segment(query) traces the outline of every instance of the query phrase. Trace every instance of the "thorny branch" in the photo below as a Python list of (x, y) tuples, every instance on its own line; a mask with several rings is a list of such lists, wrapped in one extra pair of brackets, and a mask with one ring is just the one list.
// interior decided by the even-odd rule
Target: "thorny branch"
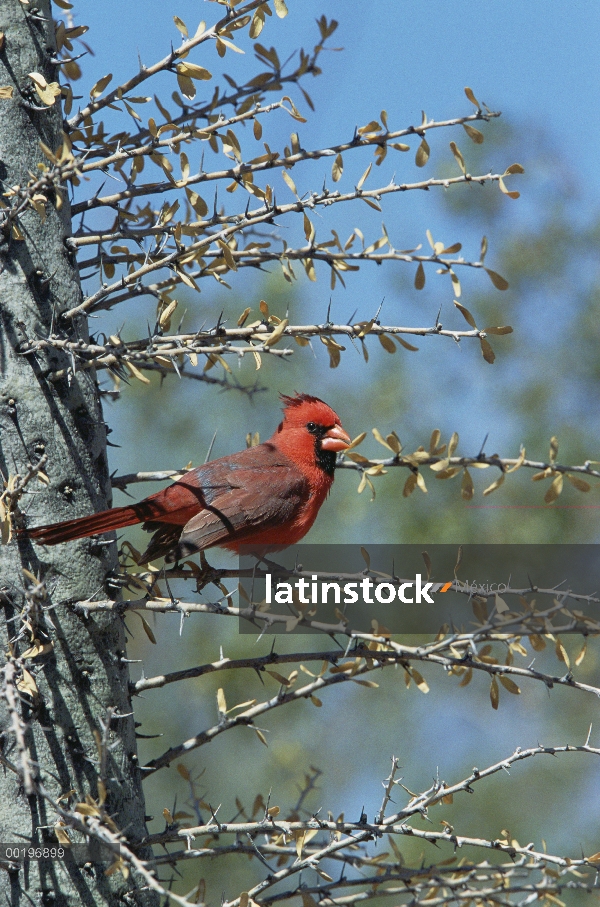
[[(86, 199), (76, 194), (71, 213), (115, 209), (115, 224), (91, 233), (82, 221), (79, 232), (66, 240), (71, 253), (96, 244), (98, 254), (79, 264), (112, 280), (118, 266), (123, 272), (111, 284), (105, 283), (63, 316), (63, 320), (109, 308), (126, 300), (147, 294), (159, 300), (159, 331), (145, 340), (74, 341), (62, 335), (28, 340), (19, 349), (24, 356), (59, 349), (70, 357), (71, 366), (47, 373), (50, 381), (98, 366), (123, 375), (123, 367), (137, 378), (140, 370), (179, 370), (200, 355), (211, 365), (233, 354), (287, 358), (292, 350), (274, 347), (285, 338), (308, 342), (318, 336), (327, 346), (333, 366), (341, 348), (332, 338), (340, 335), (363, 345), (368, 334), (377, 335), (388, 352), (400, 335), (478, 338), (487, 361), (493, 361), (486, 333), (509, 333), (508, 327), (478, 329), (470, 313), (462, 311), (472, 330), (445, 330), (438, 321), (431, 327), (382, 326), (374, 319), (356, 324), (291, 325), (271, 316), (250, 326), (165, 336), (161, 319), (171, 303), (169, 293), (183, 284), (198, 290), (197, 281), (209, 276), (224, 284), (223, 275), (244, 268), (279, 261), (288, 281), (294, 277), (291, 261), (301, 261), (310, 279), (315, 279), (314, 260), (329, 264), (333, 282), (365, 261), (378, 264), (395, 260), (419, 265), (417, 284), (424, 282), (423, 265), (435, 265), (460, 289), (454, 268), (485, 269), (498, 290), (508, 284), (484, 265), (486, 241), (476, 262), (456, 257), (460, 243), (447, 248), (430, 238), (433, 254), (394, 249), (384, 228), (384, 236), (361, 250), (351, 251), (356, 237), (363, 237), (357, 229), (344, 246), (332, 230), (333, 241), (318, 242), (308, 214), (340, 202), (361, 201), (380, 211), (379, 200), (397, 192), (496, 182), (504, 194), (506, 176), (523, 172), (518, 164), (503, 172), (471, 176), (454, 142), (453, 154), (462, 175), (402, 182), (393, 179), (384, 187), (364, 189), (370, 166), (352, 191), (323, 190), (300, 196), (289, 173), (298, 163), (334, 158), (331, 177), (335, 184), (342, 177), (342, 156), (370, 146), (381, 165), (389, 149), (409, 151), (395, 140), (409, 136), (421, 140), (416, 162), (421, 167), (430, 155), (425, 136), (430, 130), (462, 126), (476, 144), (484, 140), (472, 124), (500, 116), (480, 106), (468, 116), (436, 121), (424, 117), (421, 125), (388, 130), (387, 118), (356, 129), (352, 140), (317, 149), (304, 149), (296, 132), (284, 152), (272, 151), (244, 160), (234, 127), (251, 123), (256, 142), (263, 138), (260, 118), (281, 111), (305, 121), (289, 97), (266, 105), (263, 94), (281, 90), (284, 83), (298, 84), (304, 74), (319, 75), (317, 60), (336, 23), (319, 22), (321, 40), (310, 56), (301, 51), (299, 67), (284, 76), (275, 51), (254, 46), (271, 70), (223, 95), (218, 88), (209, 102), (194, 106), (180, 101), (181, 112), (173, 117), (156, 100), (165, 122), (143, 124), (130, 105), (150, 98), (132, 98), (130, 92), (158, 73), (185, 73), (180, 67), (191, 50), (213, 40), (222, 56), (237, 30), (250, 25), (251, 38), (271, 11), (265, 0), (227, 6), (226, 14), (215, 25), (185, 37), (180, 46), (100, 98), (90, 94), (90, 103), (67, 121), (62, 149), (42, 148), (46, 162), (26, 185), (10, 187), (0, 204), (2, 241), (21, 241), (20, 217), (32, 209), (42, 218), (51, 203), (59, 208), (66, 199), (67, 183), (76, 190), (87, 176), (116, 175), (125, 188), (101, 196), (102, 186)], [(598, 855), (575, 859), (520, 846), (516, 841), (459, 835), (447, 823), (442, 833), (414, 827), (407, 820), (426, 818), (430, 808), (529, 757), (576, 752), (600, 756), (590, 744), (528, 748), (450, 785), (438, 779), (429, 790), (411, 796), (406, 806), (387, 818), (386, 811), (399, 787), (396, 758), (375, 822), (299, 816), (302, 798), (289, 821), (272, 808), (258, 821), (210, 822), (193, 827), (170, 827), (141, 844), (187, 843), (187, 849), (147, 863), (138, 856), (140, 842), (127, 842), (103, 807), (109, 721), (101, 725), (97, 801), (70, 806), (54, 801), (38, 778), (27, 744), (27, 724), (20, 711), (19, 671), (24, 667), (11, 655), (2, 672), (6, 705), (20, 764), (14, 765), (3, 754), (1, 762), (20, 775), (26, 794), (40, 794), (56, 809), (57, 825), (122, 847), (117, 868), (138, 873), (146, 886), (184, 907), (200, 901), (199, 890), (187, 898), (174, 893), (154, 871), (160, 863), (230, 853), (250, 854), (269, 867), (269, 874), (251, 889), (222, 907), (268, 905), (300, 895), (322, 905), (348, 905), (377, 896), (404, 896), (411, 904), (426, 900), (428, 907), (487, 901), (506, 905), (512, 898), (526, 904), (545, 897), (552, 904), (565, 886), (588, 890), (598, 885), (576, 871), (598, 868)], [(255, 721), (263, 714), (301, 699), (320, 704), (316, 693), (347, 681), (375, 688), (368, 676), (392, 664), (403, 668), (406, 681), (426, 693), (427, 685), (414, 664), (433, 664), (466, 685), (475, 670), (508, 682), (512, 676), (541, 681), (550, 690), (556, 684), (600, 695), (600, 688), (575, 680), (568, 664), (562, 677), (511, 662), (514, 651), (526, 655), (520, 639), (542, 637), (556, 641), (556, 633), (597, 634), (597, 625), (574, 614), (570, 618), (565, 605), (574, 602), (598, 603), (597, 595), (536, 588), (555, 603), (544, 611), (493, 616), (470, 632), (443, 632), (434, 640), (414, 647), (397, 642), (384, 632), (359, 633), (342, 620), (333, 626), (299, 614), (274, 614), (252, 605), (236, 609), (228, 592), (215, 603), (185, 602), (159, 595), (162, 576), (155, 573), (129, 574), (114, 579), (148, 591), (142, 599), (117, 603), (101, 599), (71, 605), (85, 620), (97, 612), (217, 613), (247, 619), (260, 629), (291, 623), (313, 629), (346, 644), (317, 652), (274, 653), (211, 663), (140, 680), (130, 688), (134, 696), (175, 682), (222, 671), (249, 669), (264, 673), (270, 665), (319, 662), (321, 672), (296, 689), (297, 671), (287, 678), (271, 673), (280, 688), (276, 695), (228, 709), (219, 703), (219, 722), (153, 760), (145, 767), (146, 775), (172, 763), (225, 731), (242, 725), (262, 734)], [(484, 493), (494, 490), (507, 473), (521, 467), (538, 470), (537, 478), (551, 478), (553, 493), (559, 494), (564, 476), (582, 491), (590, 490), (577, 474), (600, 478), (591, 461), (576, 467), (557, 464), (555, 453), (543, 463), (526, 458), (524, 449), (516, 460), (482, 453), (474, 457), (454, 456), (457, 441), (404, 455), (396, 434), (383, 441), (393, 455), (379, 460), (352, 453), (339, 459), (338, 467), (362, 473), (361, 489), (392, 466), (410, 469), (405, 494), (423, 485), (421, 469), (429, 466), (440, 479), (468, 475), (468, 468), (497, 467), (501, 478)], [(491, 867), (487, 862), (468, 865), (401, 868), (401, 855), (394, 849), (395, 859), (370, 857), (365, 846), (383, 835), (416, 838), (454, 848), (480, 847), (507, 857), (513, 862)], [(306, 245), (279, 250), (253, 240), (254, 228), (288, 215), (303, 216)], [(206, 204), (190, 187), (218, 185), (225, 179), (230, 193), (240, 188), (247, 193), (246, 211), (217, 209), (216, 197), (212, 217)], [(22, 478), (13, 476), (0, 499), (3, 536), (7, 517), (34, 476), (43, 481), (45, 454)], [(107, 135), (95, 117), (124, 103), (138, 130)], [(228, 163), (205, 171), (204, 160), (195, 174), (180, 147), (199, 142), (216, 156), (221, 151)], [(295, 201), (281, 205), (272, 186), (255, 185), (254, 176), (279, 169)], [(177, 203), (153, 211), (153, 198), (178, 190), (185, 195), (186, 216), (176, 221)], [(186, 471), (155, 472), (112, 477), (114, 487), (181, 475)], [(360, 870), (360, 879), (342, 875), (335, 881), (317, 866), (326, 859)], [(276, 885), (301, 873), (317, 870), (318, 884), (306, 883), (306, 875), (291, 890), (277, 889)], [(164, 177), (136, 184), (145, 164), (158, 167)], [(198, 572), (174, 567), (165, 576), (199, 581)], [(502, 645), (508, 654), (503, 664), (486, 651), (487, 643)], [(207, 583), (240, 576), (240, 571), (213, 571)], [(168, 268), (169, 278), (145, 285), (144, 278)], [(121, 240), (137, 245), (107, 250), (104, 246)], [(530, 589), (505, 589), (504, 596), (529, 594)], [(181, 178), (171, 175), (176, 154), (181, 167)], [(220, 844), (220, 835), (235, 834), (236, 843)], [(206, 836), (209, 840), (195, 851), (192, 838)], [(283, 0), (274, 0), (277, 15), (286, 15)], [(381, 886), (396, 879), (404, 883), (396, 889)], [(134, 208), (134, 199), (147, 199), (145, 209)], [(463, 498), (473, 494), (463, 478)], [(261, 207), (248, 209), (254, 197)], [(364, 890), (339, 893), (360, 885)]]
[[(364, 816), (357, 823), (316, 817), (305, 820), (281, 820), (277, 809), (267, 812), (262, 820), (247, 822), (227, 822), (213, 821), (201, 826), (181, 828), (148, 837), (147, 842), (164, 844), (180, 840), (187, 841), (187, 853), (196, 856), (221, 856), (239, 849), (246, 853), (246, 847), (213, 844), (214, 836), (229, 834), (248, 836), (261, 855), (288, 856), (289, 865), (271, 873), (248, 892), (249, 897), (272, 903), (290, 895), (277, 893), (267, 899), (260, 896), (284, 880), (300, 873), (306, 869), (315, 869), (322, 861), (342, 859), (352, 867), (361, 868), (378, 865), (378, 883), (386, 882), (388, 868), (392, 878), (398, 878), (400, 854), (395, 861), (368, 857), (364, 845), (385, 835), (414, 837), (437, 844), (447, 841), (455, 849), (479, 847), (508, 856), (513, 863), (493, 867), (488, 863), (483, 865), (484, 875), (478, 880), (488, 882), (497, 871), (496, 883), (518, 869), (526, 868), (530, 880), (534, 872), (550, 865), (561, 874), (574, 873), (588, 867), (594, 870), (597, 854), (591, 861), (584, 856), (577, 859), (535, 850), (532, 844), (521, 846), (516, 840), (475, 838), (458, 834), (447, 822), (444, 832), (432, 832), (407, 824), (408, 819), (426, 816), (432, 806), (446, 802), (459, 792), (472, 792), (475, 784), (501, 771), (506, 771), (517, 762), (540, 755), (557, 755), (569, 752), (582, 752), (600, 756), (600, 751), (586, 744), (581, 746), (535, 747), (524, 750), (517, 749), (511, 756), (483, 770), (474, 769), (469, 776), (451, 786), (437, 778), (430, 790), (411, 796), (407, 806), (387, 818), (371, 823)], [(469, 879), (474, 882), (472, 864), (443, 869), (422, 867), (413, 875), (409, 869), (403, 867), (403, 876), (416, 884), (419, 874), (434, 873), (443, 885), (445, 873), (463, 873), (462, 886)], [(332, 889), (339, 889), (352, 882), (343, 877), (336, 882), (321, 869), (317, 872), (324, 881), (316, 888), (327, 896)], [(191, 848), (191, 839), (205, 835), (212, 842), (197, 850)], [(173, 862), (186, 858), (186, 851), (169, 854), (165, 861)], [(307, 835), (316, 833), (325, 833), (322, 839), (308, 843)], [(228, 907), (240, 907), (241, 897), (226, 901)], [(266, 842), (261, 845), (255, 839), (265, 836)], [(533, 890), (537, 890), (537, 884), (530, 882)]]

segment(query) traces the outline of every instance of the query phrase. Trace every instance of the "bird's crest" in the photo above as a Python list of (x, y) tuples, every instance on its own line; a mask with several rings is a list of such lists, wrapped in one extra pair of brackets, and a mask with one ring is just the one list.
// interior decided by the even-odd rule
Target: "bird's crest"
[(295, 392), (295, 396), (289, 396), (284, 394), (280, 394), (280, 398), (284, 406), (284, 410), (290, 408), (299, 406), (305, 403), (323, 404), (324, 403), (321, 399), (311, 395)]

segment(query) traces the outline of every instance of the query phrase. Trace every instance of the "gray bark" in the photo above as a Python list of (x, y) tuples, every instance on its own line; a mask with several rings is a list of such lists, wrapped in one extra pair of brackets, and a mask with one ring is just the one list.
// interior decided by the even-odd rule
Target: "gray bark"
[[(86, 620), (76, 615), (72, 603), (106, 593), (106, 576), (116, 565), (115, 544), (100, 546), (89, 539), (49, 548), (14, 540), (0, 548), (0, 611), (3, 658), (10, 646), (17, 657), (30, 647), (35, 637), (53, 649), (26, 662), (39, 690), (34, 696), (21, 691), (18, 705), (33, 777), (28, 782), (26, 757), (12, 733), (9, 689), (0, 703), (0, 842), (56, 842), (52, 830), (58, 815), (49, 800), (40, 794), (40, 783), (55, 801), (72, 789), (71, 805), (89, 795), (98, 801), (99, 759), (94, 733), (103, 734), (103, 724), (110, 720), (105, 778), (107, 790), (106, 811), (132, 843), (145, 835), (144, 806), (128, 682), (124, 626), (118, 615), (99, 615)], [(63, 241), (72, 232), (67, 195), (59, 212), (53, 203), (46, 205), (45, 223), (31, 207), (17, 221), (25, 240), (0, 234), (0, 469), (3, 478), (22, 475), (46, 453), (48, 486), (34, 478), (19, 503), (30, 526), (80, 516), (110, 506), (110, 487), (106, 451), (106, 434), (95, 375), (89, 370), (52, 382), (50, 372), (71, 365), (63, 353), (21, 356), (18, 346), (29, 338), (56, 333), (73, 339), (87, 338), (86, 323), (61, 324), (61, 313), (79, 303), (81, 296), (77, 268)], [(39, 140), (54, 150), (62, 144), (60, 103), (46, 108), (31, 90), (30, 72), (41, 72), (49, 82), (58, 80), (57, 68), (50, 62), (55, 35), (48, 0), (25, 6), (17, 0), (0, 0), (0, 29), (5, 35), (0, 57), (0, 86), (15, 86), (12, 99), (0, 99), (0, 194), (17, 185), (25, 186), (44, 160)], [(87, 871), (56, 862), (32, 862), (17, 872), (0, 870), (1, 902), (13, 905), (124, 904), (154, 902), (154, 898), (135, 889), (142, 881), (116, 873), (106, 878), (101, 864)], [(14, 671), (23, 677), (18, 659), (4, 671), (5, 683)], [(42, 581), (37, 588), (22, 568)], [(28, 103), (45, 108), (39, 111), (27, 107)]]

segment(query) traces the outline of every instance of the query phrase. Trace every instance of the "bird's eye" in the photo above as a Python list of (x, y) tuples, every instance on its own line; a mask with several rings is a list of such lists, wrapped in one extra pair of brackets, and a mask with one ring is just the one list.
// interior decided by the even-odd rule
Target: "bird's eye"
[(313, 422), (309, 422), (306, 426), (307, 430), (311, 433), (315, 433), (317, 429), (317, 425)]

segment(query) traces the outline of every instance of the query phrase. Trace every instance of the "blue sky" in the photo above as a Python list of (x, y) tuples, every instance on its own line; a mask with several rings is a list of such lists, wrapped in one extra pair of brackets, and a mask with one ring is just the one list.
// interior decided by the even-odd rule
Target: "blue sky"
[[(445, 0), (388, 0), (329, 2), (287, 0), (290, 12), (286, 20), (269, 19), (260, 40), (266, 47), (276, 43), (282, 58), (300, 45), (312, 47), (316, 40), (315, 18), (323, 14), (341, 23), (331, 42), (345, 51), (322, 56), (324, 75), (308, 84), (317, 110), (301, 128), (286, 117), (274, 124), (279, 148), (298, 127), (304, 147), (322, 147), (351, 138), (354, 126), (366, 123), (386, 108), (391, 129), (420, 123), (422, 109), (432, 118), (445, 119), (473, 112), (463, 93), (467, 84), (491, 109), (500, 110), (517, 133), (521, 164), (546, 168), (542, 183), (550, 201), (565, 173), (554, 170), (554, 160), (540, 161), (535, 140), (541, 127), (567, 160), (574, 181), (584, 187), (573, 215), (585, 223), (597, 217), (600, 193), (598, 48), (600, 44), (600, 4), (586, 0), (520, 0), (450, 3)], [(503, 395), (513, 363), (509, 352), (490, 367), (464, 343), (462, 351), (433, 339), (410, 362), (408, 377), (422, 407), (415, 424), (407, 425), (397, 398), (390, 399), (386, 429), (423, 441), (435, 425), (459, 431), (469, 454), (475, 452), (488, 431), (492, 448), (516, 455), (515, 446), (505, 449), (510, 426)], [(233, 429), (226, 399), (187, 387), (188, 425), (179, 422), (179, 447), (168, 449), (174, 412), (152, 414), (141, 428), (128, 417), (134, 410), (125, 401), (107, 411), (119, 449), (111, 449), (111, 467), (123, 472), (177, 466), (189, 459), (201, 459), (214, 428), (219, 428), (216, 456), (240, 448), (247, 429), (259, 427), (263, 436), (274, 428), (274, 393), (249, 414), (246, 407)], [(202, 17), (212, 24), (219, 10), (214, 4), (187, 0), (147, 0), (143, 3), (105, 0), (77, 7), (77, 22), (91, 25), (86, 39), (97, 54), (83, 61), (84, 79), (77, 85), (87, 88), (109, 71), (121, 79), (136, 70), (138, 53), (147, 65), (167, 54), (170, 42), (179, 43), (172, 16), (183, 18), (192, 32)], [(359, 223), (376, 239), (383, 218), (398, 249), (424, 243), (426, 226), (447, 242), (464, 241), (464, 257), (477, 257), (480, 239), (475, 229), (444, 216), (434, 192), (389, 197), (380, 215), (357, 203), (336, 214), (347, 234)], [(433, 708), (423, 733), (420, 713), (414, 712), (399, 747), (415, 733), (417, 751), (458, 756), (447, 740), (490, 741), (495, 753), (508, 752), (506, 727), (528, 742), (546, 734), (545, 691), (540, 690), (533, 710), (530, 698), (506, 704), (508, 722), (491, 725), (488, 710), (472, 719), (481, 723), (469, 731), (462, 708), (460, 734), (456, 735), (459, 708), (447, 716), (447, 739)], [(333, 294), (334, 313), (349, 317), (354, 308), (368, 318), (385, 295), (388, 322), (434, 321), (440, 284), (433, 277), (418, 304), (391, 283), (392, 269), (365, 267)], [(351, 435), (371, 426), (369, 387), (377, 348), (368, 368), (350, 354), (336, 374), (328, 371), (325, 353), (318, 347), (317, 366), (307, 357), (305, 370), (317, 369), (324, 396), (333, 395)], [(398, 179), (420, 178), (451, 158), (447, 142), (456, 139), (467, 159), (472, 147), (462, 131), (433, 137), (431, 167), (418, 172), (411, 153), (394, 158)], [(537, 211), (527, 191), (529, 170), (520, 184), (522, 199), (504, 201), (507, 223), (536, 226)], [(299, 284), (307, 311), (322, 311), (330, 294), (327, 276), (314, 285), (303, 279)], [(253, 75), (254, 59), (248, 39), (244, 39), (245, 58), (228, 52), (224, 69)], [(349, 189), (360, 176), (371, 156), (347, 156), (342, 186)], [(550, 357), (534, 359), (536, 339), (522, 335), (513, 343), (532, 346), (531, 368), (552, 381)], [(246, 273), (233, 284), (255, 305), (260, 284)], [(485, 275), (465, 275), (463, 303), (487, 283)], [(219, 73), (217, 54), (203, 50), (190, 59)], [(368, 185), (385, 184), (392, 172), (392, 166), (373, 172)], [(387, 769), (388, 745), (374, 735), (383, 774)], [(349, 507), (367, 512), (366, 494), (358, 500), (352, 488)], [(443, 393), (431, 393), (431, 371), (443, 376)], [(530, 319), (547, 303), (529, 293)], [(202, 294), (199, 306), (221, 299), (212, 286)], [(492, 152), (486, 166), (501, 170), (513, 160), (495, 160)], [(548, 438), (555, 432), (554, 419), (541, 416)], [(125, 318), (117, 307), (108, 322), (117, 328)], [(451, 309), (443, 315), (458, 328), (465, 324)], [(417, 505), (435, 507), (435, 490)], [(352, 400), (345, 402), (343, 381), (351, 381)], [(328, 216), (314, 222), (327, 233), (331, 223)], [(331, 501), (341, 494), (346, 477), (341, 475)], [(308, 179), (297, 177), (301, 192), (311, 187)], [(494, 236), (490, 236), (490, 267), (494, 267)], [(584, 736), (588, 718), (582, 713), (580, 733)], [(350, 510), (341, 515), (340, 526), (350, 521)], [(398, 493), (398, 522), (405, 506)], [(436, 764), (434, 754), (423, 763), (429, 769)], [(273, 384), (289, 393), (295, 386)], [(320, 186), (329, 163), (314, 184)], [(452, 304), (444, 289), (444, 306)], [(412, 281), (414, 265), (405, 270)], [(382, 454), (371, 442), (370, 453)], [(546, 449), (530, 453), (546, 456)]]
[[(600, 4), (584, 2), (469, 2), (378, 0), (372, 4), (289, 0), (287, 19), (269, 18), (259, 41), (277, 46), (282, 60), (299, 46), (311, 48), (317, 39), (316, 18), (323, 14), (340, 22), (330, 44), (343, 50), (322, 55), (323, 75), (306, 84), (316, 106), (314, 114), (293, 94), (309, 121), (301, 126), (280, 112), (263, 125), (273, 148), (281, 148), (297, 128), (304, 148), (319, 148), (350, 139), (355, 126), (367, 123), (386, 108), (391, 129), (420, 123), (422, 110), (436, 120), (472, 113), (473, 107), (463, 94), (466, 84), (517, 133), (518, 160), (527, 168), (525, 176), (513, 180), (523, 194), (519, 200), (502, 199), (505, 227), (537, 227), (539, 195), (528, 192), (529, 180), (537, 180), (549, 203), (566, 177), (579, 185), (579, 197), (571, 215), (585, 223), (597, 216), (600, 199), (600, 169), (598, 163)], [(410, 433), (420, 444), (436, 424), (444, 431), (458, 430), (471, 452), (489, 432), (493, 447), (514, 455), (518, 432), (503, 407), (504, 382), (510, 379), (511, 354), (502, 355), (503, 338), (497, 338), (498, 362), (487, 367), (474, 347), (426, 338), (420, 354), (409, 354), (412, 385), (421, 392), (422, 416)], [(148, 65), (161, 58), (180, 37), (172, 16), (183, 18), (192, 33), (201, 18), (212, 24), (221, 8), (213, 3), (185, 0), (137, 3), (106, 1), (76, 8), (77, 20), (91, 26), (86, 38), (96, 54), (83, 60), (82, 92), (110, 70), (119, 81), (136, 70), (138, 57)], [(303, 317), (322, 312), (330, 296), (334, 318), (370, 317), (385, 296), (383, 323), (433, 324), (440, 302), (445, 327), (465, 328), (463, 318), (454, 310), (447, 282), (428, 271), (427, 288), (419, 295), (410, 289), (415, 266), (393, 265), (380, 268), (365, 265), (331, 295), (325, 266), (316, 285), (308, 282), (297, 265)], [(414, 193), (386, 197), (381, 215), (358, 202), (314, 215), (319, 240), (335, 225), (343, 239), (359, 224), (369, 241), (378, 238), (382, 219), (397, 249), (426, 244), (425, 229), (447, 242), (462, 241), (465, 258), (478, 258), (480, 228), (451, 217), (440, 207), (440, 192)], [(457, 141), (468, 163), (474, 148), (460, 127), (431, 134), (432, 160), (422, 171), (414, 166), (414, 154), (391, 152), (381, 168), (374, 168), (366, 187), (385, 185), (395, 171), (398, 181), (424, 178), (452, 160), (447, 142)], [(352, 433), (368, 426), (367, 392), (373, 369), (346, 354), (337, 373), (329, 371), (324, 350), (317, 346), (318, 378), (337, 406), (344, 402), (341, 386), (351, 379), (356, 396), (362, 392), (361, 411), (350, 418)], [(212, 48), (200, 48), (189, 60), (207, 66), (217, 77), (221, 69), (248, 78), (257, 68), (248, 37), (237, 40), (246, 56), (228, 52), (222, 64)], [(189, 330), (204, 318), (203, 307), (227, 305), (228, 294), (211, 285), (185, 320)], [(340, 188), (351, 190), (373, 156), (364, 151), (346, 157)], [(232, 287), (255, 306), (263, 290), (259, 278), (245, 271), (233, 276)], [(124, 452), (114, 451), (112, 463), (127, 471), (129, 427), (119, 420), (118, 406), (110, 414)], [(462, 271), (463, 303), (469, 306), (477, 292), (490, 289), (486, 275)], [(293, 175), (301, 193), (331, 178), (328, 159), (313, 175), (301, 170)], [(448, 400), (431, 389), (431, 373), (437, 382), (441, 362), (446, 370), (443, 377), (456, 391), (451, 401), (453, 424), (448, 422)], [(566, 161), (567, 173), (539, 155), (539, 130)], [(272, 429), (274, 401), (272, 394), (254, 420), (262, 433)], [(485, 145), (485, 169), (501, 170), (512, 162)], [(551, 381), (551, 355), (528, 362), (528, 368)], [(110, 332), (122, 324), (127, 314), (118, 306), (100, 329)], [(547, 301), (531, 292), (524, 307), (531, 319)], [(171, 80), (146, 87), (167, 99), (175, 86)], [(494, 268), (497, 243), (492, 230), (487, 264)], [(531, 341), (522, 330), (510, 340), (524, 350)], [(406, 427), (390, 408), (390, 422), (405, 438)], [(278, 173), (272, 177), (281, 198), (290, 196)], [(304, 238), (300, 229), (282, 225), (283, 236)], [(166, 454), (146, 468), (171, 465)], [(145, 319), (152, 320), (153, 304), (144, 310), (136, 304)], [(247, 425), (229, 444), (242, 444)], [(551, 419), (545, 427), (548, 439), (557, 428)], [(283, 369), (278, 389), (289, 391)], [(547, 343), (548, 330), (542, 331), (536, 343)], [(385, 361), (387, 355), (372, 346), (373, 354)], [(208, 95), (214, 83), (198, 83)], [(147, 457), (158, 457), (154, 446), (148, 446)], [(394, 281), (402, 276), (410, 292)], [(317, 368), (306, 355), (306, 369)]]
[[(599, 193), (598, 153), (599, 87), (597, 49), (600, 44), (600, 6), (587, 0), (508, 2), (462, 0), (459, 5), (437, 0), (416, 3), (405, 0), (377, 0), (373, 3), (288, 0), (289, 16), (284, 20), (269, 19), (260, 41), (293, 48), (298, 44), (311, 45), (315, 34), (314, 19), (323, 14), (340, 22), (334, 43), (345, 48), (342, 54), (331, 54), (323, 77), (314, 81), (314, 93), (319, 115), (309, 122), (310, 132), (329, 141), (338, 124), (360, 122), (383, 107), (403, 122), (417, 121), (423, 108), (429, 116), (442, 117), (454, 110), (467, 84), (493, 109), (501, 109), (506, 115), (545, 124), (572, 154), (575, 164), (585, 175), (596, 199)], [(168, 50), (168, 41), (179, 38), (171, 19), (176, 14), (194, 27), (202, 17), (211, 23), (216, 15), (217, 5), (186, 0), (148, 0), (144, 3), (106, 1), (77, 9), (78, 21), (90, 24), (89, 40), (97, 56), (83, 63), (91, 81), (109, 71), (125, 73), (135, 66), (138, 51), (147, 65)]]

